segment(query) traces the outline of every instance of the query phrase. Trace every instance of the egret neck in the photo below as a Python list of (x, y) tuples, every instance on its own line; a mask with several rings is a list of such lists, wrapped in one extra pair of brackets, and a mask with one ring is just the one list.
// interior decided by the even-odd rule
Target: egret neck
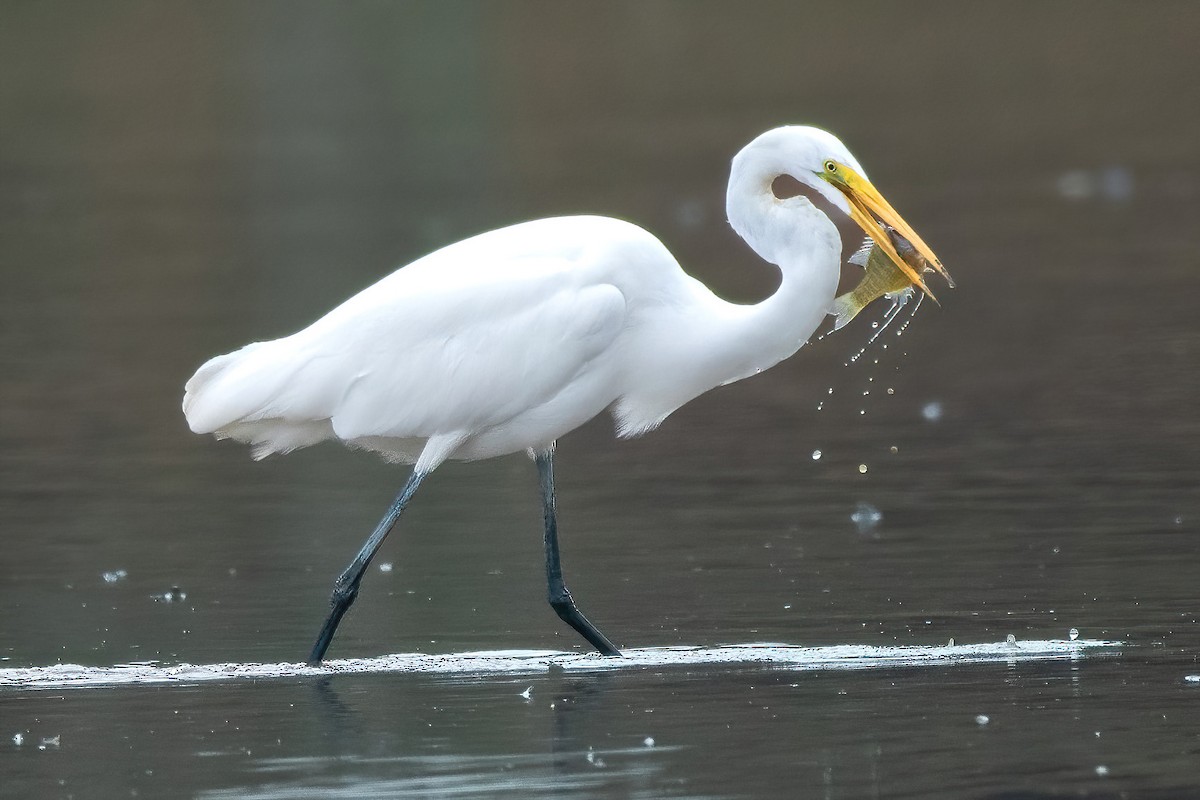
[[(727, 197), (727, 216), (732, 227), (760, 257), (780, 269), (781, 284), (770, 297), (754, 305), (725, 304), (724, 323), (714, 329), (713, 356), (725, 362), (720, 383), (732, 382), (770, 367), (794, 354), (821, 322), (835, 294), (840, 274), (841, 238), (837, 228), (827, 214), (802, 195), (784, 199), (776, 198), (771, 186), (776, 178), (788, 170), (769, 160), (741, 158), (734, 161)], [(796, 178), (824, 195), (837, 207), (847, 206), (845, 200), (802, 175)]]

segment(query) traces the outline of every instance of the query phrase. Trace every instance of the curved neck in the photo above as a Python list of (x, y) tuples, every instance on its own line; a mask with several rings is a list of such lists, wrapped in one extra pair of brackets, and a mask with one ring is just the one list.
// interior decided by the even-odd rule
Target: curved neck
[(832, 221), (803, 196), (779, 201), (770, 190), (775, 175), (759, 175), (752, 184), (739, 187), (731, 180), (729, 215), (732, 226), (760, 256), (779, 267), (782, 280), (776, 292), (758, 304), (740, 305), (719, 298), (700, 282), (688, 278), (687, 301), (675, 305), (676, 313), (654, 320), (659, 327), (651, 336), (658, 344), (656, 349), (640, 351), (632, 389), (625, 393), (614, 409), (621, 435), (633, 435), (657, 426), (673, 410), (710, 389), (748, 377), (768, 368), (798, 351), (821, 323), (833, 298), (840, 274), (840, 236)]
[(727, 212), (731, 226), (760, 257), (779, 268), (782, 282), (775, 294), (753, 306), (728, 305), (728, 323), (713, 331), (735, 371), (725, 382), (735, 380), (766, 368), (795, 353), (821, 323), (834, 296), (840, 275), (841, 237), (832, 220), (804, 196), (777, 199), (771, 189), (774, 179), (784, 171), (777, 168), (739, 169), (736, 161), (727, 196)]

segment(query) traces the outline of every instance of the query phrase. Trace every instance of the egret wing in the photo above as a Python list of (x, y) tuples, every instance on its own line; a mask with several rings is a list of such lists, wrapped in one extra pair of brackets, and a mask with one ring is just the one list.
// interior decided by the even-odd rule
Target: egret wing
[(253, 344), (204, 364), (188, 384), (183, 407), (193, 430), (232, 437), (256, 445), (255, 457), (302, 447), (333, 436), (349, 441), (377, 438), (422, 439), (441, 433), (474, 433), (506, 422), (553, 399), (614, 341), (625, 321), (625, 299), (615, 285), (589, 282), (588, 273), (569, 260), (538, 258), (511, 261), (491, 276), (448, 269), (437, 283), (416, 269), (411, 280), (396, 280), (412, 267), (399, 271), (347, 301), (304, 330), (283, 339)]

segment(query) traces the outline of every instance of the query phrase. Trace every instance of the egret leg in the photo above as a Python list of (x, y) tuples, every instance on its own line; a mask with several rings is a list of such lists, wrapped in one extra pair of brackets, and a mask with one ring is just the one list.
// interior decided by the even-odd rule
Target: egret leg
[(559, 554), (553, 469), (553, 451), (549, 450), (534, 456), (538, 471), (543, 504), (545, 531), (544, 539), (549, 603), (559, 617), (581, 635), (604, 656), (621, 656), (620, 652), (614, 644), (589, 621), (577, 608), (572, 597), (563, 580)]
[(335, 582), (330, 601), (331, 610), (312, 649), (308, 662), (312, 666), (319, 666), (343, 616), (356, 599), (364, 573), (388, 534), (395, 525), (426, 473), (414, 469), (407, 482), (351, 563)]

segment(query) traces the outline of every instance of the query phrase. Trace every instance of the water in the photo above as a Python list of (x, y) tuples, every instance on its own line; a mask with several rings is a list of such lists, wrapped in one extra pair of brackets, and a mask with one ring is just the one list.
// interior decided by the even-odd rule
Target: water
[[(632, 4), (581, 10), (539, 5), (37, 4), (0, 8), (0, 670), (35, 670), (0, 691), (0, 795), (15, 797), (805, 797), (1196, 796), (1200, 430), (1196, 274), (1200, 157), (1194, 40), (1200, 14), (1187, 4), (966, 7), (933, 4), (919, 16), (886, 6)], [(694, 401), (646, 439), (616, 443), (603, 419), (561, 440), (557, 468), (564, 570), (581, 608), (619, 645), (645, 658), (618, 670), (575, 670), (536, 661), (537, 670), (283, 672), (305, 658), (327, 606), (329, 588), (403, 481), (400, 469), (328, 445), (255, 464), (243, 448), (190, 435), (178, 411), (183, 382), (208, 355), (294, 330), (398, 264), (466, 234), (540, 215), (597, 211), (638, 221), (661, 236), (692, 273), (729, 298), (750, 302), (773, 290), (775, 278), (723, 224), (727, 159), (757, 132), (785, 121), (815, 122), (839, 133), (959, 281), (897, 338), (885, 334), (850, 368), (842, 364), (872, 336), (880, 307), (772, 370)], [(545, 606), (536, 473), (524, 457), (444, 467), (428, 479), (372, 571), (329, 654), (337, 662), (461, 663), (472, 652), (585, 653)], [(996, 661), (885, 661), (868, 670), (717, 659), (731, 647), (945, 651), (996, 647)], [(155, 683), (38, 684), (61, 667), (96, 672), (265, 665), (267, 673)], [(1121, 642), (1093, 656), (1020, 658), (1038, 642)], [(846, 519), (860, 500), (887, 518), (865, 537)], [(822, 16), (844, 20), (854, 36), (814, 33)], [(672, 646), (700, 656), (686, 664), (649, 660)]]
[(881, 511), (871, 504), (860, 500), (856, 505), (855, 511), (850, 516), (860, 534), (864, 534), (870, 532), (881, 522), (883, 515)]
[[(203, 665), (140, 663), (101, 667), (66, 664), (20, 668), (0, 668), (0, 687), (42, 689), (156, 684), (189, 685), (203, 682), (394, 673), (448, 674), (474, 677), (542, 674), (549, 672), (619, 672), (651, 668), (663, 670), (696, 666), (717, 667), (763, 665), (794, 671), (883, 669), (899, 667), (952, 666), (991, 662), (1039, 662), (1118, 654), (1124, 643), (1089, 640), (1023, 642), (1019, 648), (1011, 633), (1006, 642), (958, 646), (892, 646), (843, 645), (823, 647), (804, 647), (763, 643), (713, 647), (626, 648), (619, 657), (552, 651), (493, 651), (441, 654), (401, 654), (365, 659), (329, 659), (314, 667), (304, 663)], [(520, 694), (529, 700), (530, 688)]]

